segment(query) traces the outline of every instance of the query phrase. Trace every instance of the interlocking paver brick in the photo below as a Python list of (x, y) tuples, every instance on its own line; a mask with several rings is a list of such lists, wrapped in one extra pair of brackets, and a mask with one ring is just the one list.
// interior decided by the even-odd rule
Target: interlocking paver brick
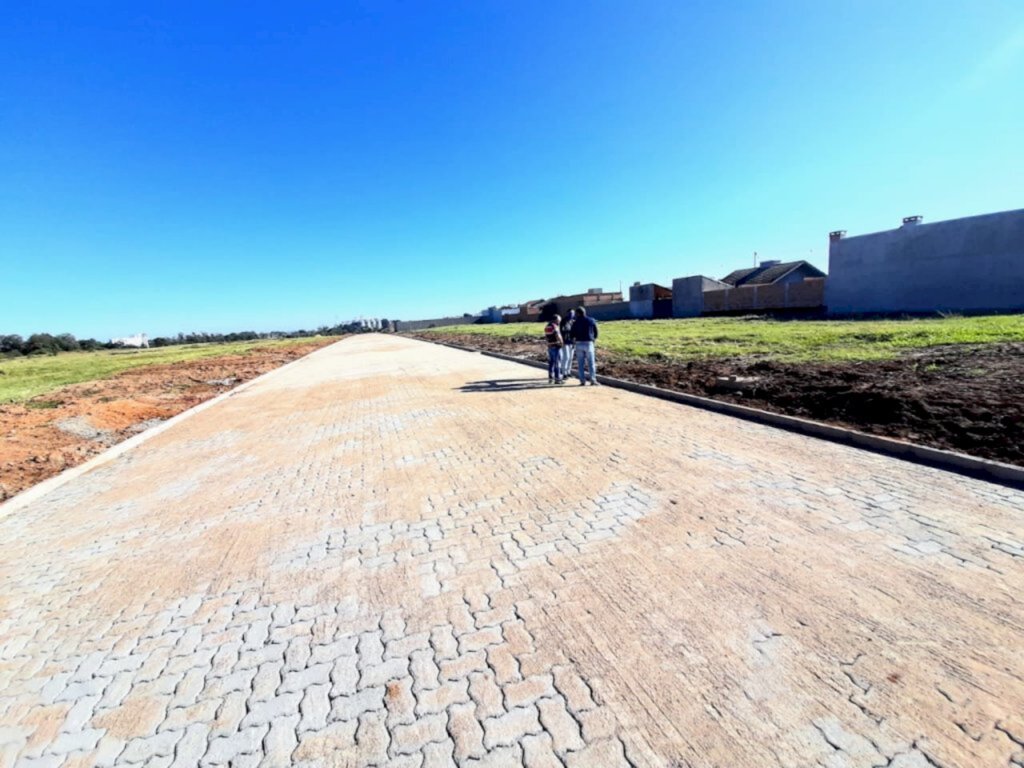
[(285, 673), (278, 689), (278, 693), (287, 693), (305, 690), (314, 685), (331, 684), (330, 676), (332, 665), (326, 662), (300, 670)]
[(390, 729), (392, 736), (392, 751), (397, 755), (419, 752), (430, 742), (442, 742), (448, 738), (447, 727), (447, 714), (425, 715), (418, 718), (411, 724), (398, 724)]
[(263, 749), (264, 757), (260, 764), (269, 768), (285, 768), (292, 764), (292, 755), (298, 745), (296, 730), (300, 719), (298, 715), (288, 717), (277, 717), (270, 723), (270, 727), (263, 741)]
[(535, 703), (543, 697), (554, 695), (555, 691), (552, 682), (552, 677), (550, 673), (531, 676), (523, 680), (509, 683), (503, 687), (505, 706), (509, 709)]
[(541, 698), (537, 703), (541, 723), (552, 739), (554, 750), (563, 757), (567, 752), (581, 749), (584, 745), (579, 724), (569, 712), (566, 704), (561, 697)]
[(493, 674), (489, 670), (485, 672), (477, 672), (470, 675), (469, 680), (469, 693), (476, 706), (476, 712), (480, 721), (503, 714), (505, 710), (502, 690), (495, 682)]
[(449, 708), (448, 731), (454, 743), (454, 755), (460, 761), (484, 757), (485, 752), (483, 742), (484, 732), (479, 720), (476, 715), (474, 704), (455, 704)]
[(448, 709), (452, 704), (470, 702), (469, 685), (468, 679), (458, 679), (450, 681), (446, 681), (436, 688), (418, 692), (415, 708), (417, 715), (423, 716), (440, 712)]
[(434, 659), (432, 652), (428, 650), (415, 651), (410, 654), (410, 671), (413, 678), (413, 689), (418, 692), (436, 688), (440, 685), (439, 677), (440, 671)]
[(393, 658), (379, 663), (371, 663), (364, 666), (361, 672), (358, 687), (378, 687), (392, 680), (400, 679), (408, 674), (409, 660), (405, 658)]
[(300, 707), (302, 714), (302, 718), (298, 727), (300, 733), (307, 731), (318, 731), (326, 727), (331, 705), (329, 696), (330, 690), (330, 684), (310, 685), (305, 691)]
[(366, 712), (382, 710), (384, 706), (385, 688), (383, 686), (374, 688), (365, 688), (349, 696), (338, 696), (332, 699), (332, 705), (329, 720), (349, 720), (357, 718), (362, 714)]
[(569, 754), (566, 759), (566, 768), (632, 768), (627, 760), (622, 743), (616, 739), (604, 739), (589, 744), (580, 751)]
[(546, 733), (527, 735), (522, 739), (523, 757), (523, 764), (528, 768), (564, 768), (563, 763), (554, 752), (551, 736)]
[(1024, 671), (1011, 650), (1024, 644), (1024, 493), (616, 390), (502, 386), (502, 378), (530, 380), (534, 372), (509, 363), (393, 337), (373, 335), (344, 340), (250, 387), (0, 519), (6, 558), (0, 569), (0, 764), (246, 766), (639, 765), (1015, 765), (1023, 729), (1005, 713), (1024, 710)]
[(481, 673), (487, 670), (486, 656), (482, 650), (466, 652), (453, 659), (440, 661), (440, 680), (445, 681), (451, 681), (465, 678), (474, 673)]
[(269, 729), (269, 724), (255, 727), (245, 728), (236, 731), (229, 736), (211, 739), (207, 750), (201, 761), (201, 765), (222, 765), (230, 763), (234, 766), (236, 757), (243, 755), (257, 755), (257, 762), (262, 758), (263, 742), (264, 737)]
[(384, 712), (369, 712), (362, 714), (359, 718), (356, 733), (356, 755), (361, 764), (366, 765), (385, 762), (388, 758), (388, 750), (391, 743), (391, 735), (387, 728)]
[(233, 692), (224, 697), (211, 727), (211, 738), (227, 737), (236, 731), (247, 711), (246, 698), (245, 692)]
[(411, 677), (407, 677), (400, 680), (394, 680), (385, 685), (385, 703), (388, 714), (388, 727), (392, 728), (399, 724), (410, 724), (416, 720), (416, 711), (417, 701), (412, 689), (413, 682)]
[(457, 766), (454, 756), (454, 744), (450, 739), (445, 741), (428, 743), (423, 749), (422, 754), (422, 768), (452, 768)]
[(130, 740), (120, 756), (122, 760), (130, 762), (147, 762), (156, 757), (172, 755), (176, 745), (183, 735), (183, 731), (164, 731), (155, 735)]
[(484, 744), (488, 749), (513, 744), (526, 734), (539, 733), (541, 729), (536, 707), (532, 706), (517, 708), (495, 717), (490, 717), (483, 721), (484, 733)]
[(274, 721), (279, 718), (288, 717), (299, 711), (299, 705), (302, 698), (302, 693), (298, 692), (281, 694), (267, 701), (251, 704), (241, 723), (242, 728), (257, 727)]

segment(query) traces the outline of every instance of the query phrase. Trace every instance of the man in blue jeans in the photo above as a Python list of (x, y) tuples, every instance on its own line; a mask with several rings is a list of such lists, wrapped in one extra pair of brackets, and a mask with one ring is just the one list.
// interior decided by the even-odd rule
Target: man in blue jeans
[(595, 344), (598, 334), (598, 328), (597, 323), (594, 319), (587, 316), (585, 308), (581, 306), (576, 309), (576, 314), (571, 333), (575, 348), (580, 382), (581, 386), (586, 385), (585, 364), (589, 366), (590, 381), (593, 386), (599, 385), (596, 377)]
[(560, 329), (560, 317), (556, 314), (544, 329), (545, 337), (548, 347), (548, 382), (562, 384), (564, 380), (561, 365), (561, 356), (564, 345)]
[(568, 378), (571, 374), (573, 363), (575, 356), (574, 344), (572, 339), (571, 330), (575, 317), (575, 309), (570, 309), (566, 317), (562, 320), (560, 328), (564, 344), (562, 350), (561, 362), (562, 375), (563, 379)]

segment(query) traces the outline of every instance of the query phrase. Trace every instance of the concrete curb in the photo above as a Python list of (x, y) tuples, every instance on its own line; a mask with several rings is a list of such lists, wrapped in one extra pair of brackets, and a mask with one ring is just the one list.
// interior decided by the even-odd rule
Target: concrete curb
[(19, 510), (70, 481), (93, 470), (119, 457), (123, 454), (139, 446), (185, 420), (231, 397), (235, 396), (278, 373), (307, 360), (318, 353), (344, 341), (339, 341), (311, 352), (297, 359), (271, 370), (176, 415), (164, 422), (119, 443), (82, 464), (70, 468), (20, 492), (0, 504), (0, 519)]
[[(601, 384), (706, 410), (869, 451), (894, 458), (1024, 490), (1024, 468), (954, 452), (914, 444), (809, 420), (700, 396), (665, 389), (606, 376), (597, 375)], [(483, 350), (476, 350), (447, 342), (415, 338), (466, 352), (475, 353), (546, 370), (546, 363)]]

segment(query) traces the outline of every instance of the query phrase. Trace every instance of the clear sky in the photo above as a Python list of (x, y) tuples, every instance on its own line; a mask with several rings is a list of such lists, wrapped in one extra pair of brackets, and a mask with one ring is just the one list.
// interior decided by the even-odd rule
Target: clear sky
[(27, 2), (5, 2), (0, 32), (0, 333), (68, 332), (83, 336), (306, 328), (363, 315), (410, 319), (478, 310), (488, 305), (700, 273), (718, 276), (762, 258), (804, 258), (827, 269), (827, 232), (839, 228), (854, 234), (892, 228), (906, 215), (921, 214), (928, 221), (1024, 207), (1024, 3), (1019, 0), (619, 0), (271, 3)]

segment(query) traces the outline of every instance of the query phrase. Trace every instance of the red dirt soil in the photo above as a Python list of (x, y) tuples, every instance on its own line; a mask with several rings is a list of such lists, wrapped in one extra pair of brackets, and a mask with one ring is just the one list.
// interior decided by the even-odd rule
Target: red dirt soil
[[(1024, 466), (1024, 343), (983, 345), (949, 345), (914, 351), (892, 360), (843, 363), (789, 363), (739, 358), (722, 358), (685, 363), (620, 357), (598, 348), (598, 373), (637, 382), (737, 403), (999, 461)], [(413, 334), (421, 337), (538, 360), (547, 359), (543, 344), (468, 334), (450, 335)], [(715, 382), (719, 377), (751, 377), (740, 392), (726, 391)]]
[(110, 378), (72, 385), (37, 396), (24, 403), (0, 405), (0, 501), (68, 468), (80, 464), (114, 444), (236, 386), (335, 341), (331, 337), (285, 346), (254, 349), (246, 353), (131, 369)]

